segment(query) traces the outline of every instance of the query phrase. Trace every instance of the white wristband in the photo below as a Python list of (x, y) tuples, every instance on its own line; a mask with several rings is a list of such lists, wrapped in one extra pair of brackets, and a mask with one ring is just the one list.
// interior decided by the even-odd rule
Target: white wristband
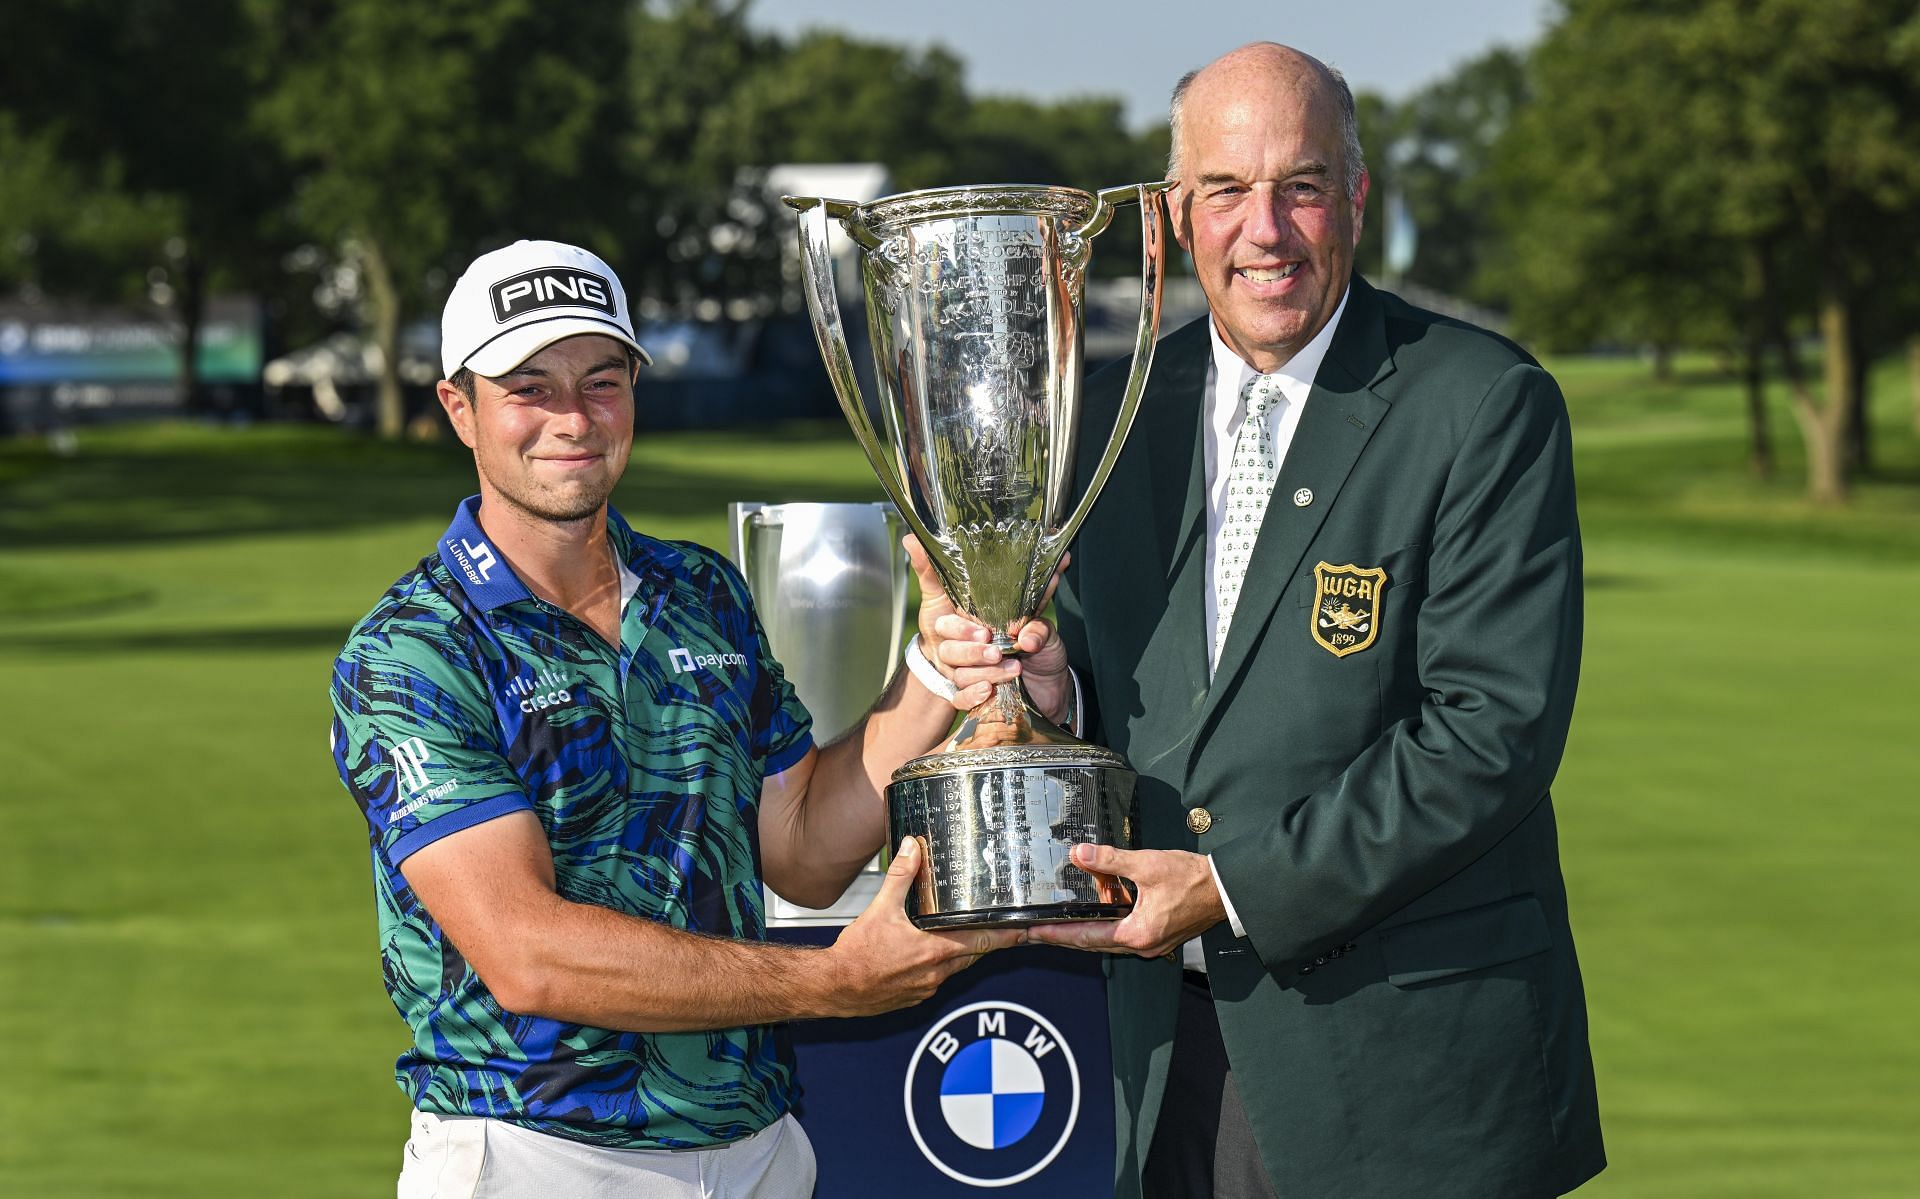
[(957, 688), (926, 657), (921, 647), (918, 633), (906, 645), (904, 660), (907, 667), (925, 688), (936, 697), (951, 702), (957, 694)]

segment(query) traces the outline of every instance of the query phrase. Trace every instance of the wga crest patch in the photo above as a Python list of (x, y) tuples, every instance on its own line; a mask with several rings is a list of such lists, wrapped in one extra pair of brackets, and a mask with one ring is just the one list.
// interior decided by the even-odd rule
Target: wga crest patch
[(1056, 1027), (1035, 1011), (1016, 1003), (989, 1001), (958, 1008), (929, 1030), (915, 1050), (907, 1071), (904, 1098), (909, 1129), (926, 1159), (944, 1174), (964, 1184), (981, 1187), (1007, 1186), (1038, 1174), (1063, 1150), (1076, 1125), (1080, 1101), (1080, 1077), (1071, 1049)]
[(1386, 572), (1380, 568), (1361, 568), (1351, 564), (1335, 566), (1322, 561), (1314, 567), (1316, 589), (1312, 604), (1311, 634), (1319, 645), (1338, 658), (1369, 648), (1376, 640), (1383, 611), (1383, 595), (1388, 583)]

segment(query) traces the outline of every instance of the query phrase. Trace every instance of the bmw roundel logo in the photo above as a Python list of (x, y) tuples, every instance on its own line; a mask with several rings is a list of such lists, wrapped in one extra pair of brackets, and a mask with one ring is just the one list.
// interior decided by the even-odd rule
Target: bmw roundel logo
[(1070, 1046), (1054, 1025), (1032, 1009), (1010, 1002), (986, 1001), (956, 1009), (928, 1031), (914, 1051), (905, 1078), (905, 1106), (909, 1129), (923, 1154), (942, 1174), (975, 1187), (1005, 1186), (1027, 1179), (1049, 1165), (1065, 1146), (1076, 1125), (1080, 1099), (1079, 1073)]

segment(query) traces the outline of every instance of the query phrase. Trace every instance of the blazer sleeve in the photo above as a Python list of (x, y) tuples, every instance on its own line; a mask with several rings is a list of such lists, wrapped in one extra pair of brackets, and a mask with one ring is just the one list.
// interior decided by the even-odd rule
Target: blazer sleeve
[(1075, 565), (1071, 560), (1055, 593), (1053, 619), (1056, 633), (1066, 649), (1070, 668), (1080, 680), (1081, 724), (1079, 735), (1085, 740), (1102, 745), (1110, 744), (1101, 717), (1097, 689), (1094, 685), (1085, 623), (1079, 598), (1080, 577)]
[(1338, 775), (1310, 794), (1270, 807), (1271, 820), (1213, 850), (1214, 863), (1259, 956), (1270, 969), (1286, 968), (1380, 922), (1475, 861), (1515, 828), (1545, 796), (1565, 747), (1577, 680), (1582, 632), (1582, 569), (1566, 408), (1556, 383), (1541, 367), (1522, 362), (1500, 374), (1468, 422), (1442, 487), (1434, 519), (1426, 595), (1417, 614), (1417, 683), (1424, 695), (1417, 714), (1391, 724)]

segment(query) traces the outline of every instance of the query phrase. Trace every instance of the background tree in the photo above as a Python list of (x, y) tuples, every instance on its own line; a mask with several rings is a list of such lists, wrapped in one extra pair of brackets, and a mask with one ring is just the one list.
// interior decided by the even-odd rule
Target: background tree
[(921, 51), (857, 39), (839, 32), (807, 32), (782, 52), (766, 57), (756, 70), (741, 80), (726, 112), (728, 142), (735, 161), (764, 164), (783, 162), (881, 162), (889, 167), (895, 183), (904, 190), (952, 183), (959, 138), (969, 110), (961, 62), (939, 46)]
[(0, 112), (0, 160), (7, 164), (0, 181), (0, 280), (32, 301), (47, 297), (123, 301), (144, 300), (149, 288), (146, 263), (178, 222), (173, 205), (158, 197), (128, 191), (118, 159), (106, 155), (88, 164), (83, 155), (66, 150), (70, 137), (57, 127), (31, 127), (14, 112)]
[[(1383, 109), (1376, 115), (1361, 111), (1363, 144), (1378, 178), (1369, 202), (1369, 221), (1385, 234), (1387, 194), (1398, 194), (1418, 232), (1416, 253), (1403, 278), (1438, 292), (1500, 309), (1507, 305), (1499, 266), (1503, 245), (1495, 220), (1496, 182), (1491, 167), (1496, 145), (1528, 98), (1525, 60), (1518, 52), (1501, 47), (1467, 63), (1397, 105), (1375, 100)], [(1364, 269), (1378, 269), (1384, 258), (1384, 242), (1374, 242), (1374, 257), (1361, 259)], [(1370, 143), (1365, 140), (1370, 131), (1379, 139)]]
[[(1726, 187), (1718, 224), (1736, 233), (1775, 232), (1811, 265), (1811, 295), (1822, 343), (1823, 395), (1817, 397), (1794, 367), (1786, 320), (1772, 320), (1776, 345), (1789, 370), (1795, 416), (1809, 453), (1809, 495), (1820, 503), (1844, 500), (1850, 476), (1866, 459), (1865, 366), (1874, 342), (1891, 345), (1896, 337), (1875, 332), (1892, 325), (1897, 293), (1874, 285), (1879, 263), (1911, 229), (1911, 209), (1920, 199), (1920, 140), (1912, 133), (1920, 110), (1920, 15), (1868, 0), (1767, 0), (1756, 8), (1730, 0), (1713, 0), (1682, 28), (1682, 49), (1714, 76), (1699, 83), (1733, 99), (1731, 147), (1752, 152), (1725, 154)], [(1763, 299), (1770, 311), (1787, 307), (1777, 293)]]
[[(790, 218), (765, 193), (764, 169), (787, 162), (881, 162), (899, 189), (1000, 181), (1100, 187), (1164, 174), (1165, 126), (1130, 133), (1116, 99), (973, 97), (955, 56), (818, 31), (791, 40), (749, 27), (746, 0), (584, 0), (557, 13), (521, 0), (452, 0), (432, 7), (367, 0), (41, 0), (0, 8), (0, 41), (31, 47), (0, 78), (0, 284), (19, 294), (159, 303), (180, 332), (183, 396), (197, 400), (194, 347), (209, 292), (247, 289), (274, 311), (299, 310), (313, 274), (379, 349), (378, 425), (386, 434), (403, 426), (399, 339), (412, 314), (427, 314), (467, 258), (520, 236), (560, 236), (593, 244), (620, 267), (638, 315), (757, 316), (791, 305)], [(1515, 333), (1549, 348), (1652, 347), (1659, 365), (1680, 345), (1725, 352), (1742, 365), (1755, 471), (1773, 466), (1765, 397), (1769, 363), (1785, 376), (1816, 499), (1835, 502), (1872, 462), (1867, 363), (1909, 345), (1920, 424), (1920, 39), (1920, 8), (1862, 0), (1569, 0), (1536, 50), (1489, 52), (1400, 102), (1358, 95), (1361, 132), (1374, 182), (1358, 261), (1369, 274), (1381, 268), (1387, 195), (1400, 196), (1421, 233), (1405, 281), (1510, 312)], [(1124, 221), (1102, 240), (1096, 271), (1131, 275), (1137, 231)], [(111, 62), (77, 88), (68, 77), (75, 62)], [(1816, 364), (1800, 352), (1810, 331), (1825, 346)]]
[[(1129, 134), (1118, 100), (1097, 97), (1043, 103), (1021, 98), (968, 96), (959, 60), (940, 48), (918, 51), (838, 33), (813, 33), (791, 42), (750, 30), (740, 2), (680, 0), (639, 9), (630, 74), (633, 103), (632, 157), (638, 180), (635, 203), (649, 210), (626, 238), (646, 252), (629, 255), (634, 289), (654, 312), (736, 311), (761, 314), (798, 298), (780, 272), (792, 235), (792, 214), (774, 204), (760, 182), (765, 168), (781, 163), (876, 162), (886, 167), (897, 190), (999, 181), (1053, 183), (1090, 189), (1164, 174), (1165, 131)], [(1094, 270), (1105, 273), (1137, 272), (1138, 231), (1123, 223), (1103, 238)]]
[[(269, 147), (245, 119), (259, 80), (248, 27), (235, 0), (48, 0), (0, 8), (0, 44), (35, 47), (32, 54), (17, 54), (0, 78), (0, 137), (8, 166), (0, 221), (14, 236), (0, 263), (17, 284), (76, 298), (153, 301), (174, 324), (179, 350), (178, 391), (189, 409), (201, 406), (196, 356), (208, 297), (214, 289), (258, 283), (269, 272), (277, 249), (273, 219), (281, 181)], [(74, 63), (102, 64), (75, 87)]]
[(258, 105), (262, 120), (299, 173), (294, 203), (298, 221), (327, 245), (341, 247), (364, 280), (367, 318), (380, 363), (376, 408), (380, 433), (397, 436), (406, 418), (398, 371), (401, 325), (448, 285), (447, 274), (474, 253), (528, 235), (595, 241), (625, 224), (627, 191), (621, 168), (621, 90), (628, 34), (627, 6), (610, 0), (570, 4), (562, 15), (519, 0), (456, 0), (434, 5), (397, 5), (378, 0), (249, 0), (269, 84)]
[(1737, 290), (1729, 286), (1736, 264), (1714, 240), (1710, 217), (1715, 169), (1698, 150), (1696, 133), (1680, 119), (1694, 85), (1673, 41), (1678, 21), (1651, 15), (1627, 19), (1634, 4), (1575, 4), (1535, 50), (1532, 59), (1534, 102), (1522, 110), (1495, 152), (1496, 211), (1509, 247), (1500, 264), (1500, 288), (1513, 298), (1516, 332), (1554, 348), (1575, 349), (1605, 344), (1664, 347), (1713, 339), (1727, 324), (1714, 307)]
[(746, 0), (675, 0), (667, 5), (636, 5), (625, 83), (631, 118), (624, 135), (623, 158), (630, 184), (624, 227), (611, 233), (625, 284), (641, 313), (695, 312), (703, 300), (723, 308), (743, 302), (762, 309), (780, 297), (781, 226), (767, 199), (742, 172), (756, 166), (738, 130), (737, 98), (743, 83), (785, 52), (779, 38), (752, 32), (745, 21)]
[[(1002, 182), (1057, 184), (1089, 191), (1119, 185), (1157, 180), (1165, 177), (1167, 144), (1163, 126), (1134, 136), (1124, 126), (1124, 107), (1117, 98), (1067, 98), (1050, 104), (1017, 97), (982, 97), (969, 104), (951, 165), (944, 173), (945, 182), (957, 185)], [(1117, 220), (1098, 238), (1090, 270), (1098, 276), (1138, 278), (1140, 271), (1139, 222), (1131, 216)]]
[[(1737, 344), (1746, 358), (1755, 468), (1769, 465), (1760, 355), (1770, 345), (1782, 364), (1809, 459), (1809, 495), (1828, 504), (1844, 499), (1862, 400), (1860, 367), (1869, 264), (1885, 252), (1920, 189), (1911, 121), (1920, 74), (1913, 56), (1912, 15), (1864, 0), (1676, 3), (1671, 0), (1574, 0), (1533, 55), (1535, 95), (1499, 152), (1509, 283), (1519, 326), (1552, 344), (1579, 346), (1613, 338), (1631, 344)], [(1807, 382), (1796, 358), (1795, 330), (1814, 316), (1824, 345), (1822, 396)]]
[(1356, 249), (1355, 267), (1368, 277), (1382, 283), (1389, 282), (1385, 261), (1385, 211), (1387, 194), (1398, 186), (1394, 164), (1394, 157), (1399, 136), (1397, 106), (1379, 93), (1364, 91), (1355, 92), (1357, 126), (1370, 181), (1360, 243)]

